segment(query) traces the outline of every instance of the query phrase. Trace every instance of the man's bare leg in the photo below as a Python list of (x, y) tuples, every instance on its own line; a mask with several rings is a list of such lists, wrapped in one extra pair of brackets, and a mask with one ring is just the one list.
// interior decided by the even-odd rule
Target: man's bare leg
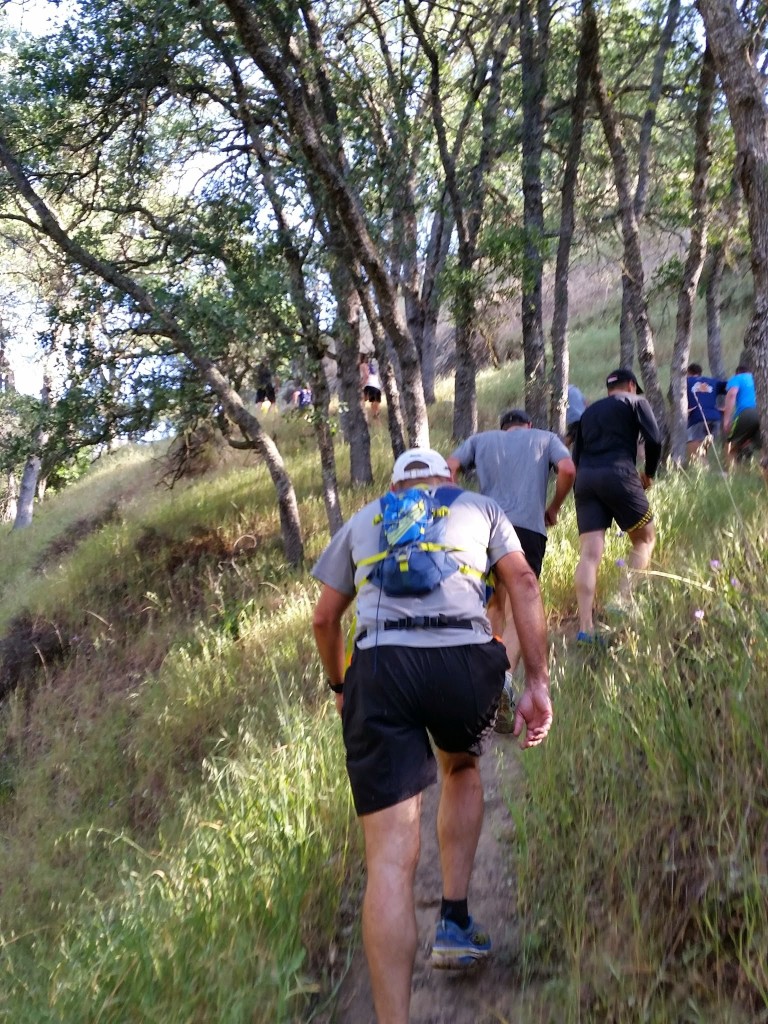
[(369, 968), (373, 998), (378, 1024), (408, 1024), (412, 974), (417, 945), (417, 932), (413, 887), (419, 853), (421, 794), (388, 808), (361, 817), (366, 853), (367, 881), (363, 907), (363, 940)]
[(575, 581), (579, 618), (579, 628), (581, 632), (592, 634), (594, 630), (593, 619), (593, 610), (597, 584), (597, 575), (605, 544), (605, 530), (584, 532), (579, 536), (580, 550), (580, 559), (575, 571)]
[(648, 522), (643, 526), (629, 533), (629, 537), (632, 544), (632, 549), (628, 557), (628, 565), (630, 569), (643, 570), (647, 568), (650, 562), (656, 539), (655, 530), (653, 522)]
[(437, 819), (437, 827), (443, 883), (443, 898), (450, 900), (463, 900), (467, 898), (470, 880), (484, 815), (484, 800), (478, 758), (468, 753), (451, 754), (437, 749), (437, 755), (442, 774), (442, 786)]

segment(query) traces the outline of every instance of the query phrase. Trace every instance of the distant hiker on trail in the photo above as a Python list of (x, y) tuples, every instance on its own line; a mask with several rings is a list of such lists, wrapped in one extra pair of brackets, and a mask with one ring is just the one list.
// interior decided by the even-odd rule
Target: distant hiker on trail
[(687, 397), (688, 405), (687, 428), (687, 454), (689, 460), (704, 457), (712, 441), (719, 434), (722, 418), (722, 412), (718, 405), (718, 399), (726, 393), (726, 381), (704, 376), (701, 364), (691, 363), (687, 370)]
[[(526, 672), (526, 688), (518, 704), (515, 727), (524, 748), (544, 741), (552, 721), (547, 662), (546, 624), (537, 580), (505, 515), (493, 499), (454, 487), (446, 460), (432, 449), (412, 449), (400, 455), (393, 466), (392, 491), (357, 512), (333, 538), (311, 572), (324, 584), (312, 619), (316, 641), (342, 720), (348, 774), (365, 841), (367, 882), (363, 906), (363, 936), (378, 1024), (407, 1024), (417, 936), (413, 886), (419, 854), (421, 792), (437, 780), (436, 754), (442, 780), (437, 826), (444, 894), (430, 962), (436, 967), (462, 969), (490, 954), (491, 940), (469, 914), (467, 902), (470, 877), (482, 824), (484, 801), (478, 759), (496, 713), (508, 661), (503, 646), (493, 638), (485, 610), (486, 573), (489, 565), (510, 594)], [(346, 671), (342, 616), (356, 599), (355, 640), (351, 662)]]
[(311, 389), (304, 383), (292, 393), (291, 400), (291, 407), (299, 411), (305, 411), (313, 406), (313, 398)]
[[(560, 507), (573, 486), (576, 470), (567, 448), (557, 435), (549, 431), (532, 428), (531, 419), (523, 409), (510, 409), (501, 414), (499, 429), (472, 435), (446, 460), (455, 480), (459, 472), (475, 468), (481, 492), (497, 501), (513, 525), (528, 563), (538, 579), (541, 572), (547, 541), (546, 529), (556, 523)], [(513, 704), (512, 676), (520, 660), (520, 647), (512, 615), (509, 596), (498, 583), (487, 611), (495, 634), (502, 637), (510, 663), (501, 710), (497, 723), (497, 731), (510, 731), (509, 710)], [(547, 490), (551, 469), (557, 473), (554, 494), (547, 506)]]
[(267, 364), (262, 362), (257, 369), (256, 380), (257, 385), (256, 390), (256, 403), (262, 408), (262, 412), (266, 413), (270, 407), (276, 407), (276, 401), (275, 384), (273, 375)]
[(753, 375), (745, 364), (740, 364), (736, 370), (736, 374), (728, 380), (723, 415), (723, 430), (726, 441), (725, 458), (726, 468), (730, 468), (738, 458), (752, 448), (761, 448), (760, 423), (757, 407)]
[[(580, 548), (580, 558), (575, 574), (579, 619), (578, 643), (601, 645), (602, 637), (594, 632), (593, 609), (599, 565), (603, 554), (606, 531), (613, 520), (629, 537), (632, 547), (628, 560), (628, 570), (642, 570), (648, 567), (655, 542), (655, 533), (651, 511), (645, 492), (650, 487), (657, 468), (661, 452), (660, 432), (652, 410), (631, 370), (620, 368), (608, 375), (606, 382), (608, 397), (595, 402), (586, 409), (578, 426), (572, 457), (577, 469), (574, 491)], [(645, 444), (645, 471), (638, 473), (636, 466), (638, 441), (641, 437)], [(631, 578), (629, 573), (622, 578), (622, 598), (628, 598)]]
[(378, 420), (379, 416), (382, 396), (380, 375), (377, 361), (373, 358), (361, 357), (360, 368), (361, 382), (364, 398), (370, 406), (371, 420)]
[(582, 393), (579, 388), (574, 385), (569, 385), (567, 395), (566, 422), (566, 427), (565, 444), (571, 447), (575, 439), (577, 425), (584, 411), (589, 403)]

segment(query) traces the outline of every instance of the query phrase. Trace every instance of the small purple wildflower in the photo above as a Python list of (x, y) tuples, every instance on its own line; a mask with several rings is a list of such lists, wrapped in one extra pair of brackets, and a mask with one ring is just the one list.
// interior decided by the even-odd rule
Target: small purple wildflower
[(617, 558), (615, 564), (619, 567), (625, 567), (626, 563), (625, 559), (621, 558)]
[(715, 571), (718, 571), (721, 567), (721, 562), (717, 559), (711, 559), (710, 562), (710, 568)]
[(701, 621), (704, 619), (705, 615), (704, 611), (701, 609), (696, 609), (694, 612), (694, 617), (697, 621)]
[(741, 581), (736, 577), (734, 576), (730, 578), (730, 583), (733, 588), (737, 590), (741, 589)]

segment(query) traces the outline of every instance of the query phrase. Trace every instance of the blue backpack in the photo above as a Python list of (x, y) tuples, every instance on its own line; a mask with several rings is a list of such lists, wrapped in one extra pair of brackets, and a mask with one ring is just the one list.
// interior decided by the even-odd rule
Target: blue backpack
[(381, 510), (373, 522), (381, 523), (380, 550), (378, 554), (362, 561), (362, 565), (370, 564), (375, 566), (367, 579), (390, 596), (417, 596), (429, 593), (456, 571), (467, 569), (451, 556), (451, 552), (459, 550), (445, 545), (445, 520), (455, 499), (463, 492), (460, 487), (447, 486), (436, 489), (434, 493), (416, 487), (397, 492), (389, 492), (380, 499)]

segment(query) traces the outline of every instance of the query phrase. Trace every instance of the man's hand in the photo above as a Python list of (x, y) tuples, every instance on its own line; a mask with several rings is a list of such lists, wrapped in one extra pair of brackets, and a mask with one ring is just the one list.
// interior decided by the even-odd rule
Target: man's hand
[(643, 489), (647, 491), (652, 485), (652, 478), (643, 472), (639, 472), (640, 479)]
[(558, 516), (559, 508), (555, 508), (552, 504), (545, 511), (545, 522), (546, 526), (551, 527), (556, 524)]
[(343, 692), (341, 693), (335, 694), (335, 700), (337, 713), (341, 718), (344, 701), (344, 697)]
[(458, 481), (459, 475), (462, 470), (462, 466), (458, 459), (454, 458), (453, 456), (449, 456), (446, 461), (451, 473), (451, 480), (455, 485)]
[(517, 704), (513, 734), (516, 738), (521, 735), (525, 726), (525, 735), (522, 739), (520, 745), (523, 749), (537, 745), (543, 742), (549, 732), (553, 718), (553, 712), (547, 685), (538, 684), (525, 689)]

